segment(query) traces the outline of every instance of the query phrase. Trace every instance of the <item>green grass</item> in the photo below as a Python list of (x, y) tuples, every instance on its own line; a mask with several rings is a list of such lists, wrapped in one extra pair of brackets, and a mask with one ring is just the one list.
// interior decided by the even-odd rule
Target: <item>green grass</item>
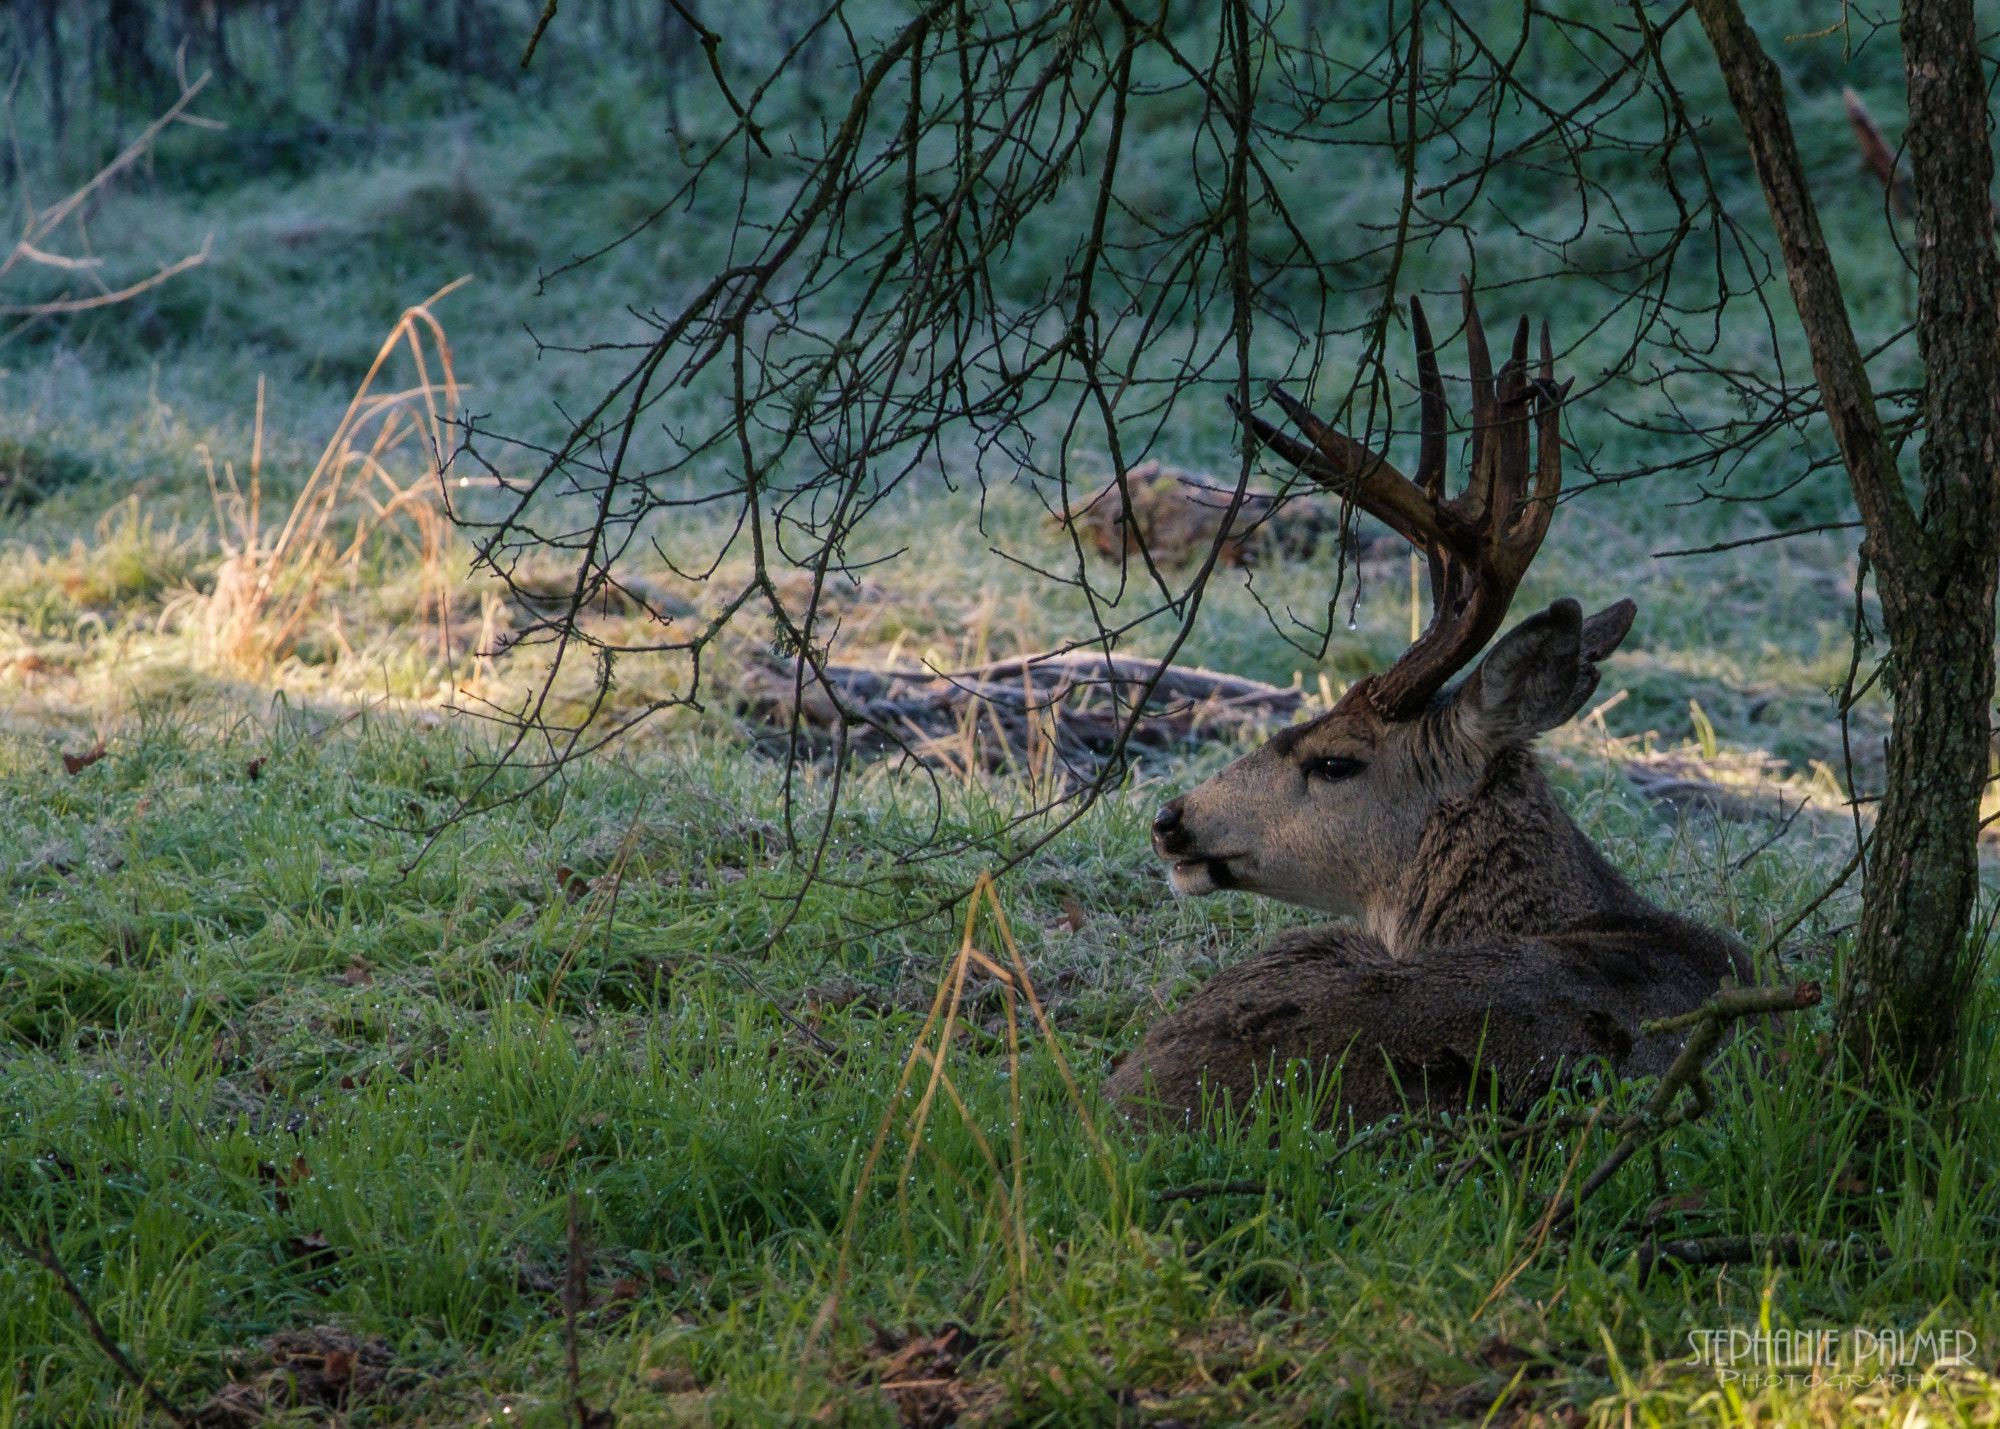
[[(107, 1325), (173, 1399), (189, 1405), (263, 1368), (255, 1347), (272, 1335), (329, 1324), (388, 1345), (387, 1377), (351, 1423), (560, 1422), (567, 1198), (577, 1193), (599, 1306), (581, 1322), (586, 1397), (632, 1423), (891, 1422), (871, 1330), (965, 1328), (983, 1347), (960, 1371), (972, 1400), (1002, 1421), (1343, 1423), (1480, 1418), (1525, 1362), (1537, 1405), (1569, 1404), (1611, 1422), (1736, 1422), (1712, 1380), (1673, 1367), (1691, 1331), (1749, 1325), (1936, 1326), (2000, 1335), (1986, 1252), (1996, 1228), (1991, 1046), (1977, 1046), (1959, 1134), (1886, 1107), (1907, 1132), (1856, 1151), (1866, 1097), (1852, 1086), (1733, 1058), (1714, 1117), (1673, 1140), (1665, 1166), (1672, 1192), (1703, 1191), (1669, 1229), (1869, 1238), (1891, 1261), (1659, 1274), (1639, 1288), (1622, 1222), (1656, 1195), (1637, 1165), (1593, 1204), (1573, 1245), (1542, 1254), (1472, 1318), (1520, 1259), (1571, 1147), (1439, 1185), (1450, 1151), (1413, 1136), (1324, 1167), (1343, 1141), (1283, 1103), (1215, 1136), (1088, 1135), (1082, 1113), (1108, 1120), (1087, 1090), (1155, 1008), (1292, 914), (1242, 901), (1177, 904), (1162, 897), (1142, 837), (1157, 785), (1131, 785), (1005, 877), (998, 893), (1085, 1097), (1079, 1107), (1037, 1034), (1022, 1057), (1018, 1202), (1003, 1000), (995, 983), (972, 984), (953, 1079), (1005, 1172), (999, 1183), (958, 1113), (941, 1103), (904, 1182), (898, 1176), (909, 1109), (896, 1080), (957, 941), (955, 914), (894, 926), (978, 872), (977, 853), (816, 888), (778, 948), (762, 947), (798, 872), (777, 828), (776, 770), (724, 744), (696, 741), (576, 769), (566, 784), (450, 832), (426, 855), (392, 824), (482, 758), (466, 731), (374, 716), (316, 737), (310, 718), (245, 718), (220, 727), (157, 711), (114, 737), (108, 756), (71, 777), (48, 739), (16, 734), (0, 753), (11, 899), (5, 956), (4, 1194), (13, 1225), (49, 1237)], [(1660, 823), (1602, 773), (1566, 777), (1579, 818), (1655, 895), (1755, 936), (1830, 859), (1809, 843), (1781, 843), (1733, 875), (1741, 841)], [(7, 1423), (122, 1423), (140, 1411), (45, 1272), (13, 1258), (0, 1271), (15, 1378), (0, 1400)], [(930, 813), (906, 781), (865, 776), (837, 821), (853, 870), (879, 865)], [(964, 791), (946, 808), (946, 836), (969, 836), (1013, 807), (1003, 783)], [(1262, 1182), (1264, 1194), (1158, 1203), (1160, 1189), (1210, 1181)], [(1779, 1393), (1760, 1402), (1789, 1422), (1818, 1422), (1827, 1396)], [(893, 1108), (886, 1158), (850, 1216), (870, 1137)], [(848, 1235), (852, 1262), (840, 1316), (814, 1335)], [(1924, 1398), (1987, 1406), (1983, 1381), (1960, 1379)], [(1812, 1063), (1817, 1014), (1789, 1034), (1790, 1069)], [(619, 880), (573, 903), (556, 870)], [(1080, 931), (1059, 925), (1065, 898), (1086, 910)], [(1001, 955), (989, 914), (975, 941)], [(1026, 1259), (1005, 1218), (1020, 1206)]]
[[(489, 787), (518, 799), (428, 837), (495, 755), (476, 700), (515, 701), (541, 673), (537, 651), (468, 663), (486, 622), (523, 619), (447, 545), (450, 651), (439, 650), (418, 563), (386, 541), (327, 586), (292, 651), (255, 669), (224, 659), (207, 629), (232, 529), (211, 493), (210, 470), (248, 479), (258, 374), (266, 376), (265, 525), (283, 513), (396, 315), (466, 271), (479, 279), (440, 307), (473, 408), (540, 439), (600, 390), (614, 359), (534, 348), (635, 332), (624, 304), (670, 301), (721, 249), (705, 208), (535, 295), (535, 274), (640, 218), (684, 169), (654, 92), (614, 63), (581, 96), (479, 87), (444, 119), (435, 75), (390, 91), (394, 143), (245, 177), (233, 138), (182, 133), (91, 221), (111, 279), (216, 238), (212, 263), (132, 305), (37, 329), (0, 374), (0, 503), (10, 504), (0, 583), (0, 1215), (24, 1238), (46, 1237), (112, 1336), (179, 1405), (224, 1404), (232, 1379), (283, 1423), (564, 1423), (569, 1206), (590, 1254), (578, 1343), (585, 1399), (631, 1425), (940, 1422), (1037, 1424), (1702, 1423), (1993, 1422), (2000, 1399), (1974, 1371), (1921, 1388), (1747, 1390), (1685, 1363), (1690, 1333), (1752, 1326), (1968, 1330), (1994, 1369), (2000, 1140), (1991, 980), (1976, 995), (1964, 1099), (1947, 1122), (1819, 1072), (1828, 1011), (1796, 1017), (1763, 1059), (1730, 1053), (1714, 1114), (1669, 1143), (1659, 1232), (1860, 1237), (1889, 1257), (1636, 1274), (1631, 1221), (1660, 1197), (1637, 1161), (1588, 1208), (1576, 1237), (1530, 1254), (1543, 1196), (1608, 1145), (1585, 1137), (1445, 1183), (1456, 1149), (1415, 1135), (1355, 1150), (1281, 1099), (1235, 1129), (1151, 1137), (1115, 1127), (1091, 1089), (1158, 1013), (1302, 913), (1235, 897), (1174, 902), (1145, 843), (1152, 808), (1240, 751), (1210, 746), (1147, 765), (1060, 831), (1017, 782), (854, 767), (831, 814), (829, 773), (763, 759), (731, 693), (773, 632), (748, 618), (715, 651), (703, 697), (544, 784), (513, 767)], [(1581, 824), (1651, 898), (1764, 945), (1848, 858), (1845, 749), (1828, 694), (1848, 673), (1853, 544), (1836, 534), (1670, 562), (1649, 553), (1852, 514), (1836, 474), (1820, 473), (1768, 508), (1695, 503), (1653, 481), (1576, 492), (1518, 601), (1638, 599), (1639, 624), (1605, 672), (1603, 721), (1548, 740), (1556, 783)], [(1086, 637), (1094, 614), (1078, 590), (1036, 577), (1070, 550), (1028, 482), (992, 467), (983, 489), (957, 446), (853, 540), (868, 580), (831, 587), (836, 659), (966, 662)], [(1321, 557), (1218, 574), (1182, 659), (1313, 690), (1384, 666), (1408, 638), (1404, 561), (1369, 561), (1320, 640), (1332, 570)], [(1791, 47), (1801, 128), (1826, 211), (1859, 325), (1878, 338), (1902, 320), (1892, 235), (1853, 164), (1834, 92), (1854, 79), (1888, 119), (1895, 66), (1831, 37)], [(0, 1425), (136, 1425), (149, 1417), (45, 1269), (0, 1251)], [(897, 1091), (982, 872), (1004, 867), (996, 890), (1058, 1041), (1030, 1027), (1015, 1072), (1000, 984), (971, 982), (947, 1097), (912, 1144), (915, 1096)], [(1821, 810), (1789, 827), (1684, 822), (1645, 804), (1618, 767), (1655, 746), (1725, 779), (1772, 753)], [(1575, 440), (1606, 471), (1674, 454), (1616, 388), (1576, 410)], [(1133, 163), (1171, 210), (1189, 133), (1181, 95), (1135, 108)], [(1831, 900), (1788, 942), (1789, 974), (1833, 982), (1851, 943), (1852, 893)], [(1234, 470), (1229, 417), (1191, 402), (1153, 454), (1206, 471)], [(703, 583), (640, 556), (628, 568), (689, 612), (715, 607), (748, 577), (740, 542)], [(684, 570), (715, 554), (730, 522), (705, 512), (648, 528)], [(614, 714), (688, 687), (684, 662), (621, 661)], [(1875, 786), (1889, 714), (1878, 690), (1852, 716), (1853, 784)], [(288, 1409), (265, 1395), (289, 1372), (310, 1399), (333, 1351), (363, 1366), (350, 1397)], [(1398, 175), (1357, 165), (1325, 224), (1388, 213)], [(1771, 357), (1756, 323), (1728, 324), (1720, 355), (1755, 367)], [(721, 102), (697, 87), (679, 99), (691, 134), (720, 129)], [(1789, 482), (1797, 454), (1771, 450), (1731, 490)], [(1534, 300), (1582, 331), (1588, 298), (1553, 282)], [(1530, 246), (1496, 232), (1481, 261), (1533, 271)], [(1747, 170), (1718, 142), (1723, 186), (1755, 211)], [(812, 95), (777, 94), (783, 122), (810, 136)], [(1161, 1192), (1216, 1181), (1263, 1189), (1182, 1201)], [(645, 634), (633, 616), (591, 616), (605, 637)], [(1173, 632), (1156, 619), (1128, 647), (1158, 654)], [(777, 163), (751, 171), (756, 202), (781, 191)], [(585, 670), (557, 682), (565, 709), (588, 695)], [(102, 742), (105, 756), (69, 775), (60, 757)], [(825, 877), (803, 876), (825, 819)], [(1104, 618), (1147, 608), (1137, 585)], [(990, 910), (974, 938), (1002, 955)]]

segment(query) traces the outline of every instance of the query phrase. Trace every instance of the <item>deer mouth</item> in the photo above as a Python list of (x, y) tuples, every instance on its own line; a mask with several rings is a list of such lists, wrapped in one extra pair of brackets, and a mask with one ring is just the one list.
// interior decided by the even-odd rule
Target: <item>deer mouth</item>
[(1241, 855), (1232, 855), (1175, 861), (1170, 872), (1170, 883), (1176, 892), (1185, 895), (1196, 896), (1236, 887), (1240, 881), (1230, 867), (1230, 860)]

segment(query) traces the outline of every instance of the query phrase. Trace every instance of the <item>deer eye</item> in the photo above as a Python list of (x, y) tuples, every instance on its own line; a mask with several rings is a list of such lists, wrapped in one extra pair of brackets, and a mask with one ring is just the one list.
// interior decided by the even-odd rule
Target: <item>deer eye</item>
[(1304, 766), (1308, 778), (1318, 778), (1331, 781), (1348, 778), (1360, 772), (1364, 767), (1361, 761), (1351, 758), (1335, 756), (1311, 760)]

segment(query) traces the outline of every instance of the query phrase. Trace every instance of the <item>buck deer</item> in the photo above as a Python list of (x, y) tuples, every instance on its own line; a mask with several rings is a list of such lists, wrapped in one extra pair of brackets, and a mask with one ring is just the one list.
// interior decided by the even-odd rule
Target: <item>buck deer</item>
[[(1421, 416), (1420, 460), (1414, 481), (1277, 389), (1272, 394), (1310, 440), (1305, 443), (1244, 412), (1253, 436), (1386, 523), (1428, 556), (1434, 612), (1428, 630), (1385, 672), (1362, 679), (1319, 719), (1287, 730), (1159, 811), (1151, 837), (1182, 895), (1240, 889), (1350, 917), (1352, 922), (1291, 932), (1209, 982), (1190, 1002), (1157, 1023), (1105, 1086), (1107, 1096), (1137, 1115), (1181, 1121), (1226, 1091), (1240, 1112), (1260, 1081), (1343, 1067), (1324, 1119), (1374, 1120), (1408, 1105), (1462, 1106), (1496, 1080), (1504, 1103), (1518, 1103), (1598, 1057), (1627, 1074), (1663, 1073), (1682, 1039), (1640, 1036), (1640, 1023), (1696, 1009), (1728, 974), (1748, 982), (1749, 965), (1733, 939), (1647, 903), (1580, 832), (1551, 791), (1532, 749), (1534, 737), (1569, 720), (1596, 690), (1601, 662), (1627, 634), (1637, 607), (1625, 599), (1586, 620), (1568, 598), (1518, 623), (1460, 684), (1446, 684), (1494, 635), (1549, 526), (1562, 478), (1558, 415), (1569, 384), (1556, 385), (1546, 325), (1537, 376), (1528, 376), (1526, 317), (1496, 380), (1469, 287), (1463, 296), (1472, 393), (1469, 478), (1461, 495), (1444, 497), (1446, 408), (1429, 326), (1413, 298)], [(1531, 488), (1528, 419), (1537, 427)]]

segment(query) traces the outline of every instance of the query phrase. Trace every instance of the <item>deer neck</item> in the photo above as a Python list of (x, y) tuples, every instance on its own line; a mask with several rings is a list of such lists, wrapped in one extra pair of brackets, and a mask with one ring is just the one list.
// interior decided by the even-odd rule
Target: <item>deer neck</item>
[(1578, 829), (1558, 802), (1530, 748), (1512, 745), (1495, 754), (1470, 792), (1445, 798), (1427, 821), (1401, 887), (1364, 910), (1364, 923), (1398, 957), (1410, 957), (1425, 948), (1496, 934), (1548, 935), (1614, 914), (1638, 912), (1648, 907)]

